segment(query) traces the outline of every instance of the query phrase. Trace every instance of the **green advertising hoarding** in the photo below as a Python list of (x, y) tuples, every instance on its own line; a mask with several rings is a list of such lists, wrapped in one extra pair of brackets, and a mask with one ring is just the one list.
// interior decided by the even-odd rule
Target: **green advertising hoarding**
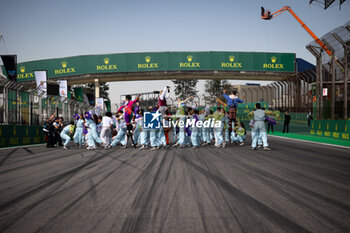
[(0, 148), (3, 147), (26, 145), (40, 143), (44, 143), (44, 133), (41, 126), (30, 126), (8, 125), (0, 125)]
[(348, 120), (313, 120), (312, 122), (311, 120), (311, 125), (310, 134), (320, 136), (335, 138), (335, 139), (350, 140), (350, 131), (349, 133), (350, 125), (350, 121)]
[(111, 112), (111, 101), (110, 100), (106, 100), (104, 101), (106, 108), (107, 112)]
[(77, 101), (83, 102), (83, 91), (81, 87), (78, 87), (73, 89), (75, 94), (75, 97)]
[(30, 103), (29, 102), (29, 93), (27, 92), (20, 92), (20, 97), (21, 107), (24, 108), (28, 108)]
[(42, 60), (26, 62), (18, 64), (18, 81), (30, 81), (35, 80), (34, 75), (34, 70), (48, 70), (48, 78), (57, 78), (77, 75), (128, 72), (165, 71), (231, 71), (270, 72), (295, 72), (295, 54), (291, 53), (273, 53), (251, 52), (213, 52), (161, 52), (114, 54), (92, 55), (87, 55), (71, 57)]
[(15, 91), (9, 90), (8, 93), (8, 109), (11, 110), (16, 110), (17, 108), (17, 92)]

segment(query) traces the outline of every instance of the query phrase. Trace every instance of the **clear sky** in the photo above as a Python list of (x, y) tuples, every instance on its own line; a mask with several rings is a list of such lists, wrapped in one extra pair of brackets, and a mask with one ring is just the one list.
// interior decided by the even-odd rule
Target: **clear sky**
[[(336, 27), (344, 25), (350, 18), (350, 0), (346, 1), (340, 11), (338, 6), (339, 0), (330, 8), (325, 11), (319, 3), (308, 5), (309, 0), (249, 0), (245, 1), (227, 0), (98, 0), (0, 0), (0, 34), (4, 35), (5, 45), (0, 42), (0, 53), (18, 54), (18, 62), (88, 54), (118, 53), (131, 52), (187, 51), (250, 51), (273, 52), (290, 52), (310, 62), (315, 63), (314, 58), (305, 47), (312, 39), (289, 13), (285, 13), (270, 21), (260, 20), (260, 6), (275, 11), (286, 5), (290, 6), (303, 21), (313, 30), (316, 35), (321, 36)], [(129, 93), (153, 91), (155, 86), (160, 87), (171, 84), (171, 81), (145, 81), (141, 82), (118, 82), (110, 83), (111, 90), (110, 95), (112, 102), (119, 102), (119, 95)], [(198, 88), (202, 95), (204, 81), (200, 81)], [(236, 81), (231, 83), (246, 83)]]

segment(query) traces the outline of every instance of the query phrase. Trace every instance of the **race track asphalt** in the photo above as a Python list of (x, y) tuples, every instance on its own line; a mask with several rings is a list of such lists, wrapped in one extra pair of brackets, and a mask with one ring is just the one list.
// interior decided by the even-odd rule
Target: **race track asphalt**
[(98, 149), (94, 151), (73, 148), (69, 150), (55, 149), (48, 149), (43, 146), (38, 146), (23, 148), (13, 148), (0, 151), (0, 232), (30, 233), (35, 232), (94, 232), (119, 232), (123, 233), (140, 232), (175, 232), (179, 233), (194, 232), (249, 232), (350, 232), (350, 148), (333, 147), (272, 137), (268, 139), (273, 151), (252, 151), (249, 146), (232, 146), (222, 149), (217, 149), (212, 146), (195, 149), (186, 148), (180, 149), (173, 148), (155, 151), (117, 148), (109, 150)]

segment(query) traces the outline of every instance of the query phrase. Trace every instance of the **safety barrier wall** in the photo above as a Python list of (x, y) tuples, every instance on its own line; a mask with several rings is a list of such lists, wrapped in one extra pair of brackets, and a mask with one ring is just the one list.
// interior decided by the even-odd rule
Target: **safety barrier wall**
[[(307, 125), (307, 114), (305, 113), (289, 113), (289, 114), (291, 117), (291, 122), (289, 123), (300, 124)], [(280, 116), (280, 120), (278, 121), (283, 122), (285, 119), (285, 113), (281, 113)]]
[(350, 126), (350, 121), (348, 120), (313, 120), (312, 119), (311, 124), (310, 134), (314, 135), (327, 137), (332, 138), (347, 140), (350, 140), (349, 130)]
[(33, 144), (44, 143), (44, 133), (41, 126), (30, 126), (10, 125), (0, 125), (0, 147), (6, 147), (13, 146), (26, 145)]
[[(245, 121), (249, 122), (250, 118), (249, 120), (248, 113), (256, 109), (255, 108), (256, 102), (252, 103), (242, 103), (238, 105), (237, 110), (237, 118), (241, 121)], [(268, 109), (268, 103), (266, 102), (260, 102), (262, 108)]]
[[(255, 104), (257, 103), (244, 103), (238, 105), (237, 113), (237, 117), (241, 120), (245, 121), (249, 121), (248, 114), (250, 112), (254, 110), (255, 108)], [(307, 125), (307, 114), (305, 113), (289, 113), (289, 114), (291, 117), (291, 122), (289, 123), (296, 124)], [(280, 118), (278, 121), (283, 123), (283, 122), (285, 118), (285, 113), (281, 112), (280, 114)], [(268, 109), (268, 103), (266, 102), (261, 102), (261, 106), (266, 109)]]

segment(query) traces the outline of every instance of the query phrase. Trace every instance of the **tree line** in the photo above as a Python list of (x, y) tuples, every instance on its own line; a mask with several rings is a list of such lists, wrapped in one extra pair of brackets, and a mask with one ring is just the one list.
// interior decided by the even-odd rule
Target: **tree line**
[[(224, 90), (231, 90), (231, 84), (226, 80), (211, 79), (213, 80), (206, 80), (205, 85), (205, 93), (204, 97), (206, 98), (206, 103), (213, 104), (217, 103), (217, 97), (224, 102), (224, 98), (222, 94)], [(196, 87), (198, 83), (198, 79), (180, 79), (171, 81), (175, 84), (175, 89), (174, 91), (176, 98), (180, 98), (182, 100), (187, 98), (191, 96), (196, 96), (200, 98), (197, 94), (197, 91)], [(94, 83), (87, 83), (89, 84), (74, 85), (71, 89), (78, 87), (82, 87), (84, 95), (89, 93), (94, 94)], [(108, 83), (102, 82), (100, 84), (100, 96), (106, 99), (109, 99), (109, 87)]]
[[(206, 80), (205, 87), (206, 99), (206, 103), (211, 104), (216, 104), (217, 102), (217, 98), (225, 102), (225, 100), (222, 94), (223, 94), (223, 90), (231, 90), (231, 85), (227, 80), (223, 80), (214, 79), (210, 80)], [(177, 80), (174, 80), (173, 82), (175, 86), (175, 93), (176, 97), (181, 99), (185, 99), (191, 96), (196, 96), (199, 98), (197, 95), (198, 90), (197, 92), (196, 86), (198, 82), (198, 80), (194, 79), (181, 79)]]

